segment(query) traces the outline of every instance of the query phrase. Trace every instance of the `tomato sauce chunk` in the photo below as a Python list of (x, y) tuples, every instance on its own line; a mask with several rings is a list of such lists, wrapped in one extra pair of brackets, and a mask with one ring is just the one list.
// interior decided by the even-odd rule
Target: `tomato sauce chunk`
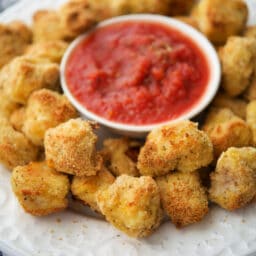
[(177, 30), (158, 23), (132, 21), (130, 22), (122, 22), (102, 27), (97, 29), (79, 43), (72, 51), (67, 63), (65, 76), (70, 91), (77, 100), (90, 111), (104, 118), (115, 122), (136, 125), (146, 125), (164, 122), (174, 119), (185, 113), (195, 105), (204, 94), (209, 78), (209, 66), (203, 53), (197, 45), (189, 38)]

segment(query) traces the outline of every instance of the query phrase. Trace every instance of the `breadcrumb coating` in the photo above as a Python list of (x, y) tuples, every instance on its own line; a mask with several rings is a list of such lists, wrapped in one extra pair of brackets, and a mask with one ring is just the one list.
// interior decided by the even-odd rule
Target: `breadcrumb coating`
[(222, 86), (227, 93), (229, 95), (233, 97), (239, 95), (244, 92), (249, 85), (253, 75), (255, 62), (256, 52), (256, 39), (239, 37), (230, 37), (224, 47), (219, 50), (219, 55), (222, 66)]
[(3, 88), (0, 88), (0, 116), (8, 118), (11, 116), (12, 112), (19, 108), (19, 104), (16, 103), (12, 101), (8, 98), (3, 90)]
[(19, 108), (12, 112), (12, 113), (9, 120), (14, 129), (21, 132), (22, 130), (23, 124), (24, 126), (25, 112), (25, 107), (21, 107)]
[[(4, 93), (13, 101), (22, 104), (26, 104), (27, 100), (31, 93), (42, 88), (55, 89), (59, 89), (59, 68), (57, 64), (50, 62), (44, 59), (38, 59), (27, 56), (21, 56), (23, 57), (18, 57), (11, 61), (3, 72), (0, 73), (0, 77), (2, 74), (5, 78), (3, 84)], [(1, 82), (1, 76), (0, 79)]]
[(78, 114), (75, 108), (71, 104), (65, 96), (53, 91), (46, 89), (42, 89), (37, 91), (36, 91), (30, 95), (25, 111), (24, 123), (22, 129), (25, 135), (36, 145), (43, 146), (45, 132), (50, 128), (56, 127), (58, 125), (72, 118), (77, 118)]
[(205, 188), (201, 184), (199, 174), (195, 172), (189, 173), (176, 172), (165, 176), (159, 177), (156, 180), (160, 190), (161, 200), (162, 205), (165, 211), (175, 225), (180, 228), (181, 227), (201, 221), (208, 212), (208, 200)]
[(176, 123), (164, 126), (155, 130), (151, 131), (147, 137), (145, 145), (141, 148), (138, 160), (138, 165), (137, 165), (141, 175), (159, 176), (164, 175), (174, 170), (179, 170), (185, 172), (192, 172), (211, 163), (213, 159), (213, 147), (208, 135), (204, 132), (199, 130), (196, 123), (188, 121), (181, 121)]
[(57, 212), (66, 208), (67, 208), (68, 204), (67, 195), (69, 191), (70, 186), (68, 177), (65, 175), (57, 172), (53, 169), (48, 167), (45, 162), (31, 162), (30, 164), (23, 166), (18, 166), (13, 170), (11, 180), (12, 188), (19, 202), (26, 212), (36, 216), (42, 216)]
[(94, 176), (80, 176), (82, 177), (75, 176), (72, 181), (71, 187), (71, 191), (73, 195), (77, 199), (81, 200), (84, 204), (88, 205), (94, 210), (100, 213), (100, 210), (97, 203), (96, 199), (96, 195), (98, 191), (106, 189), (115, 181), (115, 177), (104, 167)]
[(230, 109), (224, 108), (211, 108), (206, 117), (206, 120), (202, 128), (209, 136), (212, 142), (214, 149), (214, 155), (216, 160), (219, 157), (221, 153), (225, 151), (230, 147), (241, 147), (250, 146), (252, 143), (252, 132), (248, 124), (243, 120), (235, 115)]
[(231, 211), (245, 206), (255, 197), (256, 193), (256, 149), (251, 147), (237, 148), (231, 147), (225, 152), (221, 155), (217, 163), (216, 170), (211, 175), (211, 186), (209, 192), (210, 200), (216, 203), (225, 209)]
[(99, 153), (96, 152), (96, 145), (97, 137), (93, 131), (94, 125), (90, 122), (79, 119), (73, 119), (61, 124), (54, 128), (48, 129), (46, 133), (44, 142), (46, 158), (47, 162), (50, 167), (54, 168), (58, 171), (78, 176), (91, 176), (96, 175), (102, 166), (102, 158)]
[(252, 131), (253, 135), (253, 141), (254, 147), (256, 144), (256, 100), (251, 101), (247, 106), (246, 111), (246, 121), (247, 123), (250, 127)]
[(100, 209), (108, 221), (116, 227), (130, 236), (135, 237), (144, 237), (150, 235), (160, 224), (162, 217), (162, 211), (160, 207), (160, 197), (159, 190), (155, 181), (150, 177), (146, 176), (137, 178), (126, 175), (122, 175), (116, 178), (114, 183), (104, 190), (99, 191), (97, 195), (97, 202)]
[(194, 9), (191, 15), (197, 20), (199, 27), (200, 31), (206, 35), (214, 44), (224, 44), (228, 38), (233, 35), (238, 35), (242, 32), (245, 27), (248, 15), (248, 9), (246, 3), (242, 0), (233, 0), (229, 1), (215, 0), (201, 0), (198, 4)]
[(6, 118), (0, 117), (0, 162), (6, 166), (10, 170), (19, 165), (23, 165), (27, 164), (31, 161), (36, 160), (38, 153), (38, 148), (31, 143), (21, 132), (15, 131), (9, 122)]
[(116, 176), (121, 176), (119, 175), (126, 174), (132, 176), (139, 176), (139, 172), (136, 165), (139, 152), (139, 148), (140, 148), (142, 144), (140, 142), (126, 138), (119, 138), (117, 139), (108, 139), (104, 140), (103, 145), (104, 143), (103, 154), (104, 152), (106, 162), (109, 162), (108, 167), (112, 173)]

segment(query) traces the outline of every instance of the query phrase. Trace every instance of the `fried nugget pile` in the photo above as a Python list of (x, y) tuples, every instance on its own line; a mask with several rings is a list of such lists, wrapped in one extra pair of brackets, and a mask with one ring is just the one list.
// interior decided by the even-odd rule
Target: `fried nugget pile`
[[(11, 183), (13, 191), (24, 210), (32, 215), (39, 216), (47, 215), (68, 208), (70, 196), (100, 214), (118, 229), (133, 237), (144, 237), (149, 235), (161, 225), (165, 215), (178, 228), (201, 221), (210, 210), (210, 201), (229, 211), (243, 207), (252, 202), (256, 195), (256, 26), (246, 27), (248, 12), (245, 2), (241, 0), (197, 0), (145, 0), (141, 1), (115, 0), (71, 0), (56, 10), (39, 10), (34, 14), (32, 28), (18, 21), (0, 25), (0, 162), (12, 172)], [(200, 124), (186, 120), (166, 125), (151, 131), (143, 142), (129, 138), (106, 138), (101, 149), (95, 148), (98, 138), (95, 132), (98, 124), (80, 119), (78, 113), (61, 91), (59, 76), (59, 65), (63, 55), (69, 44), (76, 37), (104, 19), (130, 13), (152, 13), (173, 16), (201, 31), (216, 47), (222, 67), (222, 75), (221, 88), (206, 112), (204, 121)]]

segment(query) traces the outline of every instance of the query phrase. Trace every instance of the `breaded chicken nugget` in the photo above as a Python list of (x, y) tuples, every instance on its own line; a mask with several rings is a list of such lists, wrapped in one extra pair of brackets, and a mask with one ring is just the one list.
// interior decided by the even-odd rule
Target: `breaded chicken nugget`
[(80, 200), (85, 204), (88, 205), (94, 210), (100, 213), (100, 210), (97, 203), (96, 199), (96, 195), (98, 191), (106, 189), (115, 181), (115, 177), (104, 167), (102, 167), (102, 168), (95, 176), (91, 176), (89, 177), (85, 176), (79, 177), (75, 176), (72, 181), (71, 187), (71, 191), (73, 195), (76, 198)]
[(68, 43), (65, 42), (60, 40), (55, 40), (57, 41), (53, 41), (41, 42), (33, 44), (27, 49), (26, 54), (35, 58), (40, 58), (47, 59), (52, 62), (59, 63), (61, 62), (62, 57), (64, 54), (68, 46)]
[(256, 100), (256, 69), (255, 72), (249, 85), (245, 91), (243, 95), (243, 96), (246, 100), (251, 101)]
[(104, 152), (107, 162), (109, 162), (108, 166), (111, 172), (116, 176), (118, 176), (122, 174), (126, 174), (132, 176), (139, 176), (139, 172), (136, 165), (139, 152), (139, 150), (142, 144), (140, 142), (126, 138), (119, 138), (117, 139), (107, 139), (103, 141), (104, 147), (103, 152)]
[(219, 54), (222, 66), (222, 86), (229, 96), (236, 96), (242, 93), (246, 89), (249, 84), (253, 74), (255, 61), (256, 51), (256, 39), (249, 38), (235, 37), (230, 37), (227, 42), (225, 46), (219, 50)]
[(225, 151), (230, 147), (241, 147), (250, 146), (252, 143), (252, 132), (248, 124), (243, 120), (235, 115), (230, 109), (224, 108), (212, 108), (208, 113), (204, 124), (202, 128), (209, 136), (213, 144), (214, 150), (214, 155), (216, 160), (219, 157), (221, 153)]
[(43, 146), (45, 132), (50, 128), (56, 127), (58, 125), (72, 118), (76, 118), (78, 115), (78, 113), (65, 96), (53, 91), (46, 89), (43, 89), (36, 91), (30, 95), (25, 111), (24, 123), (22, 129), (25, 135), (36, 145)]
[(167, 0), (168, 3), (169, 1), (168, 14), (172, 16), (179, 15), (185, 15), (189, 13), (191, 9), (197, 1), (195, 0)]
[(244, 31), (243, 35), (246, 37), (250, 37), (256, 39), (256, 26), (248, 26), (250, 27), (246, 27), (246, 29)]
[(246, 121), (248, 125), (249, 125), (252, 131), (253, 135), (253, 144), (256, 145), (256, 100), (251, 101), (247, 106), (246, 111)]
[(225, 209), (230, 210), (234, 210), (243, 207), (251, 201), (255, 197), (256, 193), (256, 149), (251, 147), (237, 148), (232, 147), (222, 154), (219, 159), (217, 163), (216, 170), (211, 175), (211, 186), (209, 192), (210, 200), (216, 203)]
[(21, 107), (19, 108), (12, 112), (12, 113), (9, 120), (14, 129), (18, 131), (22, 131), (23, 123), (24, 125), (25, 115), (25, 107)]
[(95, 175), (101, 169), (102, 165), (102, 157), (96, 151), (95, 144), (96, 146), (97, 137), (93, 131), (94, 126), (91, 122), (85, 121), (81, 119), (72, 119), (54, 128), (49, 129), (46, 133), (44, 142), (45, 148), (46, 159), (49, 166), (54, 168), (58, 171), (79, 176), (91, 176)]
[(2, 88), (0, 88), (0, 116), (4, 117), (9, 118), (13, 111), (14, 111), (19, 108), (19, 104), (16, 103), (12, 101), (7, 97)]
[(4, 93), (13, 101), (21, 104), (25, 104), (28, 98), (32, 92), (38, 90), (42, 88), (57, 89), (59, 88), (59, 68), (57, 64), (51, 63), (47, 60), (43, 59), (38, 59), (27, 56), (21, 56), (23, 57), (18, 57), (11, 61), (5, 69), (5, 72), (1, 72), (0, 77), (2, 74), (6, 77), (3, 83)]
[(172, 17), (174, 18), (191, 26), (198, 30), (199, 30), (198, 24), (197, 21), (194, 17), (188, 16), (174, 16), (176, 17)]
[(87, 0), (71, 0), (66, 3), (60, 7), (59, 12), (60, 22), (66, 38), (68, 38), (72, 39), (89, 29), (94, 25), (96, 24), (97, 20), (97, 13), (91, 6)]
[(43, 42), (58, 40), (64, 40), (65, 38), (64, 32), (62, 27), (61, 26), (60, 18), (58, 13), (56, 12), (58, 11), (50, 10), (40, 10), (36, 12), (35, 13), (33, 17), (33, 41), (37, 43), (38, 42), (40, 42), (45, 41)]
[(100, 209), (108, 221), (116, 227), (130, 236), (137, 237), (144, 237), (150, 235), (160, 224), (162, 217), (162, 211), (160, 207), (160, 194), (156, 182), (150, 177), (133, 177), (126, 175), (121, 175), (116, 179), (114, 183), (104, 190), (99, 191), (97, 195), (97, 202)]
[(221, 0), (201, 0), (198, 4), (193, 10), (192, 15), (197, 21), (199, 25), (199, 29), (215, 44), (221, 44), (225, 43), (228, 38), (233, 35), (239, 35), (243, 30), (246, 24), (247, 19), (248, 15), (248, 11), (246, 3), (242, 0), (229, 0), (225, 1)]
[(32, 161), (36, 160), (38, 153), (38, 148), (31, 143), (21, 132), (15, 131), (11, 125), (6, 118), (0, 117), (0, 162), (4, 164), (10, 170), (19, 165), (24, 165)]
[(172, 221), (177, 227), (182, 227), (194, 223), (201, 221), (208, 212), (208, 201), (205, 189), (201, 184), (199, 174), (194, 172), (195, 173), (188, 173), (176, 172), (176, 173), (165, 175), (167, 176), (158, 177), (156, 180), (160, 190), (161, 200), (162, 205), (165, 211)]
[(191, 172), (196, 170), (211, 163), (213, 159), (213, 147), (208, 135), (204, 132), (197, 129), (197, 124), (189, 121), (180, 121), (180, 122), (164, 126), (155, 130), (151, 131), (147, 137), (145, 145), (141, 148), (138, 160), (138, 168), (141, 174), (141, 175), (160, 176), (166, 174), (175, 169), (186, 172)]
[(21, 55), (23, 54), (27, 46), (30, 44), (32, 36), (31, 30), (24, 24), (20, 22), (16, 21), (18, 22), (13, 22), (7, 25), (1, 24), (0, 25), (0, 69), (12, 59), (16, 56)]
[(212, 103), (212, 104), (214, 107), (223, 108), (227, 108), (231, 110), (234, 114), (243, 119), (245, 119), (246, 115), (246, 108), (247, 104), (244, 100), (236, 98), (233, 98), (224, 93), (219, 92), (214, 99)]
[(69, 191), (70, 186), (68, 177), (66, 175), (56, 172), (55, 170), (48, 167), (45, 162), (31, 162), (30, 164), (23, 166), (18, 166), (13, 170), (11, 180), (12, 188), (19, 202), (26, 212), (36, 216), (41, 216), (50, 214), (61, 210), (67, 208), (68, 204), (67, 195)]

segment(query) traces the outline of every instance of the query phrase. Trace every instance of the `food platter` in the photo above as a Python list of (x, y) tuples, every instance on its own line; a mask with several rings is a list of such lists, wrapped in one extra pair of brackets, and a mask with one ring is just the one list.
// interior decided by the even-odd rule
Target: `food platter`
[[(144, 239), (136, 239), (130, 238), (121, 233), (104, 221), (90, 217), (87, 217), (81, 214), (70, 210), (47, 217), (39, 218), (33, 217), (25, 213), (20, 207), (11, 190), (9, 179), (11, 174), (1, 166), (0, 171), (0, 248), (9, 255), (53, 255), (55, 256), (62, 255), (156, 255), (248, 255), (256, 251), (256, 223), (255, 219), (256, 205), (252, 204), (246, 208), (231, 213), (223, 210), (217, 207), (213, 207), (211, 211), (201, 223), (187, 227), (181, 230), (176, 229), (171, 223), (164, 223), (150, 238)], [(0, 15), (0, 22), (7, 22), (16, 19), (20, 19), (29, 23), (33, 14), (37, 9), (50, 8), (55, 8), (64, 1), (62, 0), (53, 1), (49, 0), (40, 1), (24, 0)], [(251, 10), (256, 8), (256, 0), (248, 0)], [(101, 138), (107, 135), (107, 131), (101, 129)], [(250, 17), (250, 24), (256, 19), (254, 13)]]

